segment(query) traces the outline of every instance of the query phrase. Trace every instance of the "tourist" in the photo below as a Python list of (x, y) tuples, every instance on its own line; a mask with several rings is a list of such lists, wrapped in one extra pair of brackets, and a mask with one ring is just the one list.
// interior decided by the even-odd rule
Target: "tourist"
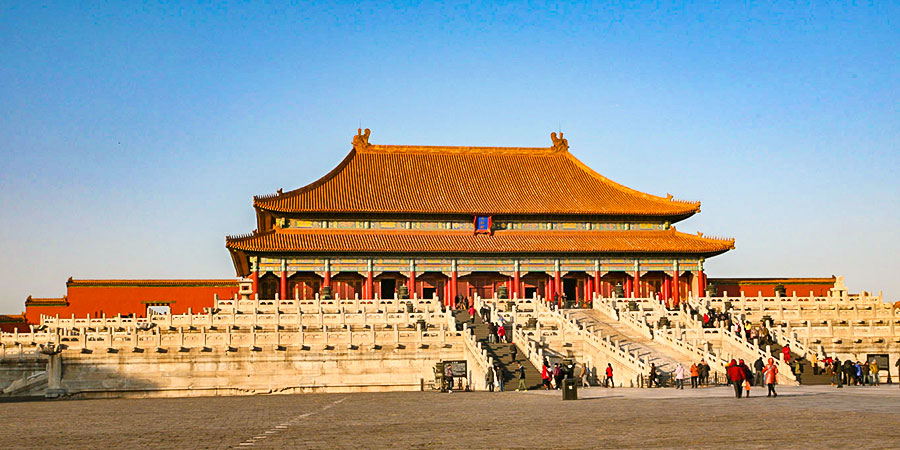
[(878, 377), (879, 375), (879, 367), (876, 360), (872, 359), (871, 363), (869, 365), (869, 373), (871, 378), (871, 382), (874, 386), (878, 386), (880, 381)]
[(790, 364), (790, 359), (791, 355), (790, 348), (788, 344), (785, 344), (782, 348), (782, 350), (784, 362)]
[(510, 343), (509, 345), (511, 357), (511, 362), (516, 362), (517, 358), (517, 351), (518, 353), (517, 347), (515, 343)]
[(563, 373), (562, 369), (559, 364), (560, 363), (555, 363), (554, 366), (553, 371), (554, 385), (557, 390), (561, 389), (562, 382), (563, 378)]
[(759, 357), (754, 363), (753, 367), (755, 372), (755, 376), (753, 379), (758, 386), (763, 386), (763, 378), (762, 374), (765, 364), (762, 357)]
[(502, 342), (506, 342), (506, 331), (504, 326), (502, 322), (500, 322), (500, 324), (497, 330), (498, 341), (502, 343)]
[(495, 343), (497, 342), (497, 338), (496, 334), (497, 332), (496, 327), (492, 322), (488, 322), (488, 333), (489, 342), (491, 343)]
[(452, 363), (446, 363), (444, 370), (444, 374), (445, 382), (447, 387), (446, 389), (448, 393), (452, 393), (453, 383)]
[(504, 368), (498, 364), (495, 365), (496, 371), (496, 378), (498, 392), (504, 392), (505, 375), (506, 376)]
[(582, 381), (582, 387), (590, 387), (590, 384), (588, 380), (589, 369), (586, 363), (583, 363), (581, 368), (580, 377)]
[(869, 365), (865, 363), (860, 363), (860, 368), (862, 384), (866, 385), (870, 383), (869, 374)]
[(606, 377), (604, 381), (604, 385), (607, 387), (614, 388), (613, 367), (612, 369), (611, 363), (608, 363), (608, 365), (606, 369)]
[(678, 363), (675, 369), (675, 388), (683, 390), (684, 386), (685, 370), (682, 364)]
[(519, 376), (519, 382), (516, 391), (522, 391), (527, 390), (525, 381), (526, 373), (525, 369), (522, 363), (518, 362), (517, 372)]
[(486, 387), (489, 392), (494, 392), (494, 370), (493, 366), (489, 367), (485, 374), (485, 383)]
[(710, 368), (709, 364), (704, 360), (706, 359), (701, 359), (700, 365), (699, 365), (698, 369), (700, 377), (699, 383), (704, 386), (708, 386), (709, 378)]
[(475, 322), (475, 310), (474, 306), (470, 306), (468, 310), (468, 312), (470, 316), (470, 321), (473, 326)]
[(854, 373), (855, 379), (855, 384), (858, 385), (864, 385), (863, 380), (861, 366), (861, 364), (858, 360), (853, 366)]
[(648, 378), (648, 387), (652, 389), (654, 382), (656, 383), (658, 388), (660, 386), (659, 382), (657, 378), (657, 369), (655, 365), (655, 363), (651, 363), (651, 365)]
[(813, 375), (818, 375), (819, 373), (818, 363), (819, 361), (817, 354), (813, 353), (812, 358), (811, 364), (812, 366)]
[(852, 377), (853, 379), (853, 373), (855, 373), (853, 369), (853, 363), (848, 359), (843, 362), (843, 366), (842, 370), (843, 374), (843, 384), (849, 385), (853, 384)]
[(830, 385), (834, 387), (835, 381), (835, 375), (834, 368), (833, 364), (826, 362), (825, 369), (825, 373), (830, 379)]
[(804, 370), (804, 369), (799, 359), (794, 360), (794, 373), (796, 377), (797, 381), (797, 382), (802, 384), (802, 374)]
[(777, 379), (777, 375), (778, 371), (774, 358), (768, 358), (768, 364), (764, 368), (764, 372), (765, 382), (767, 386), (768, 390), (767, 397), (777, 397), (774, 387)]
[(550, 379), (551, 377), (549, 368), (548, 363), (545, 358), (543, 363), (541, 373), (542, 383), (545, 390), (550, 390)]
[(696, 363), (692, 363), (692, 365), (690, 368), (691, 381), (691, 385), (692, 389), (698, 388), (699, 382), (699, 369)]
[(751, 370), (747, 364), (745, 363), (743, 359), (740, 359), (738, 363), (739, 367), (740, 366), (744, 373), (744, 378), (745, 380), (749, 380), (752, 382), (753, 378), (753, 374)]
[(727, 367), (726, 372), (729, 382), (733, 385), (735, 393), (735, 398), (742, 398), (742, 383), (744, 379), (744, 371), (733, 358)]

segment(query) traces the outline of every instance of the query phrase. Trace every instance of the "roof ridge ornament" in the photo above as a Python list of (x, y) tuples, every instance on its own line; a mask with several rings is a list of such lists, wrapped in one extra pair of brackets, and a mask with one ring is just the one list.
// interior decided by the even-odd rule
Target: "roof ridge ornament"
[(369, 148), (369, 138), (371, 131), (367, 127), (364, 131), (360, 128), (358, 131), (357, 135), (353, 136), (352, 143), (354, 150), (359, 151), (365, 150)]
[(556, 151), (567, 151), (569, 146), (568, 145), (568, 141), (563, 137), (564, 133), (560, 131), (558, 138), (556, 132), (551, 132), (551, 139), (553, 144), (552, 149)]

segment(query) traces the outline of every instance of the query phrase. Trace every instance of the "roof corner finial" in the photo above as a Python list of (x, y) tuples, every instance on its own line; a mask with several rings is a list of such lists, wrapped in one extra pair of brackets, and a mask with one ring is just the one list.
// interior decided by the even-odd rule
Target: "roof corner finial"
[(355, 151), (364, 150), (369, 147), (369, 143), (370, 129), (366, 128), (364, 131), (359, 127), (357, 135), (353, 136), (352, 144)]
[(560, 131), (558, 137), (556, 132), (551, 132), (551, 139), (553, 144), (552, 147), (555, 151), (568, 151), (568, 144), (567, 139), (564, 138), (564, 133)]

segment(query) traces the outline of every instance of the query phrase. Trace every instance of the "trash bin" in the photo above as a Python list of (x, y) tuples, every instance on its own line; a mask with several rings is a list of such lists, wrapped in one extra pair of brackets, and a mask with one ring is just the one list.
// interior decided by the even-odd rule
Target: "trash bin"
[(563, 380), (563, 400), (577, 400), (577, 379), (573, 378), (567, 378)]

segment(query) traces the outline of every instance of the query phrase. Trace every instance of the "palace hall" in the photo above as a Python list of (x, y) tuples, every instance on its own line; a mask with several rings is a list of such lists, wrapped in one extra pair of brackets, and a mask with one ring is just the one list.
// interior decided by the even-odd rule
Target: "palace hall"
[(354, 136), (350, 152), (339, 165), (318, 180), (298, 189), (253, 198), (258, 228), (250, 233), (225, 238), (238, 276), (252, 281), (252, 292), (262, 298), (312, 298), (316, 295), (344, 298), (392, 298), (398, 296), (436, 297), (449, 306), (459, 297), (482, 296), (531, 297), (535, 294), (556, 301), (587, 302), (596, 294), (603, 296), (656, 297), (672, 306), (690, 294), (697, 296), (705, 290), (704, 260), (734, 248), (734, 240), (677, 232), (675, 224), (699, 212), (701, 203), (651, 195), (614, 183), (572, 156), (562, 133), (552, 133), (550, 147), (462, 147), (371, 144), (368, 128)]

